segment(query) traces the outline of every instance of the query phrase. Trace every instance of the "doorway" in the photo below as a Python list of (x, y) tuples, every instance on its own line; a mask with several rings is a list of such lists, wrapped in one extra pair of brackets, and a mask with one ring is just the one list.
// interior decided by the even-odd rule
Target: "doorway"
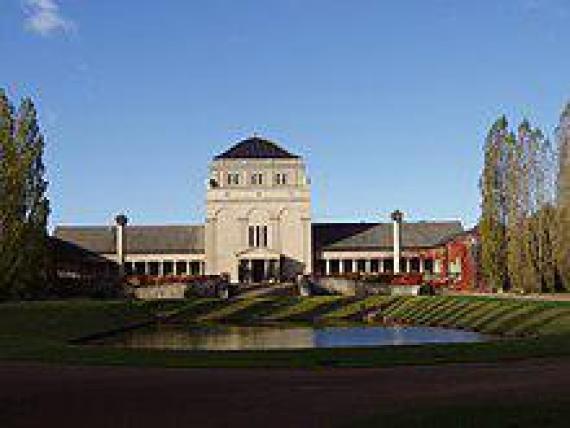
[(265, 272), (264, 260), (252, 260), (252, 279), (254, 283), (259, 283), (263, 281), (264, 280)]

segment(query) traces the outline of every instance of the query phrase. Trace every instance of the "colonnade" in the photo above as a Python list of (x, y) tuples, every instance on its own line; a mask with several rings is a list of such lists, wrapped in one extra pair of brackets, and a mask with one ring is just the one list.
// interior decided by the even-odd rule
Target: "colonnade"
[(150, 275), (154, 276), (177, 275), (205, 275), (205, 262), (197, 260), (171, 260), (165, 259), (163, 260), (134, 260), (125, 262), (125, 270), (128, 275)]
[[(340, 274), (349, 273), (394, 273), (394, 258), (326, 258), (321, 261), (324, 265), (324, 274), (329, 275), (336, 273)], [(418, 257), (402, 257), (400, 260), (400, 272), (403, 273), (433, 273), (435, 266), (434, 260), (430, 258)]]

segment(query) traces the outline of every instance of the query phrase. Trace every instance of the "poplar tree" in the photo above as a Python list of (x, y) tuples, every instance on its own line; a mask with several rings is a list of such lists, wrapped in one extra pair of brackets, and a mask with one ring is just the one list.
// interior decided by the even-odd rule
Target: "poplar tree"
[(505, 147), (508, 134), (508, 123), (505, 116), (501, 116), (492, 126), (486, 138), (484, 148), (484, 166), (480, 181), (480, 187), (482, 200), (481, 207), (480, 233), (482, 245), (481, 252), (481, 259), (483, 274), (486, 280), (491, 287), (498, 290), (504, 290), (507, 286), (506, 222), (505, 191)]
[(570, 290), (570, 103), (568, 103), (562, 113), (557, 131), (559, 161), (559, 165), (557, 187), (557, 218), (555, 254), (560, 281), (566, 290)]
[(49, 211), (49, 202), (46, 195), (47, 183), (44, 177), (45, 171), (43, 162), (44, 140), (39, 128), (35, 106), (29, 98), (24, 99), (15, 113), (4, 92), (0, 90), (0, 251), (0, 298), (28, 298), (39, 297), (46, 288), (47, 262), (47, 233), (46, 228)]
[(519, 126), (517, 137), (510, 131), (505, 139), (505, 151), (506, 161), (504, 173), (505, 181), (506, 237), (507, 269), (510, 288), (518, 290), (524, 289), (524, 282), (528, 260), (525, 245), (529, 238), (527, 232), (524, 208), (525, 191), (524, 182), (525, 178), (524, 155), (524, 142), (530, 127), (526, 121)]

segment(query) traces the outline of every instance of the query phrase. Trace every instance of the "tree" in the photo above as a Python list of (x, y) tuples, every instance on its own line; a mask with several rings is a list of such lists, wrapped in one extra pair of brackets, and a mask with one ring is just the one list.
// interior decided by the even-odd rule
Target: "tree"
[(506, 213), (506, 219), (505, 223), (506, 235), (507, 270), (510, 288), (519, 290), (524, 289), (524, 280), (527, 275), (528, 257), (526, 245), (529, 239), (525, 213), (526, 203), (526, 190), (524, 184), (526, 178), (524, 145), (530, 131), (530, 124), (525, 120), (518, 128), (518, 135), (509, 132), (505, 140), (505, 150), (506, 162), (504, 174), (505, 186), (505, 192), (504, 196)]
[(482, 200), (481, 207), (482, 211), (480, 223), (480, 232), (482, 245), (481, 252), (481, 260), (483, 273), (490, 286), (496, 289), (505, 289), (507, 285), (506, 228), (505, 185), (505, 147), (508, 134), (508, 123), (505, 116), (501, 116), (492, 126), (486, 138), (484, 149), (484, 166), (480, 181), (480, 187)]
[(555, 257), (558, 267), (558, 272), (563, 286), (566, 290), (570, 290), (570, 103), (568, 103), (562, 113), (557, 130), (559, 164), (557, 187), (557, 213), (556, 218), (557, 222), (555, 242)]
[(49, 212), (49, 202), (46, 195), (47, 183), (44, 177), (45, 171), (43, 162), (44, 140), (38, 125), (36, 109), (30, 98), (24, 99), (15, 114), (4, 92), (0, 91), (0, 274), (0, 298), (28, 298), (37, 297), (46, 286), (47, 252), (47, 220)]
[(560, 150), (556, 151), (540, 129), (534, 128), (526, 119), (518, 126), (516, 134), (510, 131), (506, 120), (503, 116), (491, 127), (485, 143), (485, 161), (480, 183), (482, 200), (482, 213), (480, 227), (482, 246), (482, 269), (490, 284), (496, 289), (507, 288), (527, 292), (552, 292), (570, 289), (570, 202), (570, 174), (569, 170), (570, 146), (570, 105), (563, 112), (557, 132)]

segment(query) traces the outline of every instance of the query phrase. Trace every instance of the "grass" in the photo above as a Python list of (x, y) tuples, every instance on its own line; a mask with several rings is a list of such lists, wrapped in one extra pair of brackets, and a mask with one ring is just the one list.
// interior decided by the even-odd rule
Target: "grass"
[[(432, 364), (454, 362), (492, 361), (544, 357), (570, 356), (570, 303), (529, 301), (475, 297), (438, 296), (434, 297), (396, 297), (374, 296), (359, 299), (322, 296), (310, 298), (288, 297), (266, 297), (238, 300), (200, 299), (172, 302), (91, 301), (84, 300), (10, 303), (0, 304), (0, 360), (40, 361), (66, 363), (177, 367), (373, 367), (403, 364)], [(111, 348), (73, 344), (72, 340), (104, 331), (119, 329), (128, 325), (151, 321), (159, 314), (170, 314), (172, 322), (186, 324), (198, 321), (251, 323), (267, 321), (278, 322), (353, 321), (374, 310), (376, 315), (413, 324), (451, 326), (518, 338), (480, 343), (366, 348), (231, 352), (173, 351)]]

